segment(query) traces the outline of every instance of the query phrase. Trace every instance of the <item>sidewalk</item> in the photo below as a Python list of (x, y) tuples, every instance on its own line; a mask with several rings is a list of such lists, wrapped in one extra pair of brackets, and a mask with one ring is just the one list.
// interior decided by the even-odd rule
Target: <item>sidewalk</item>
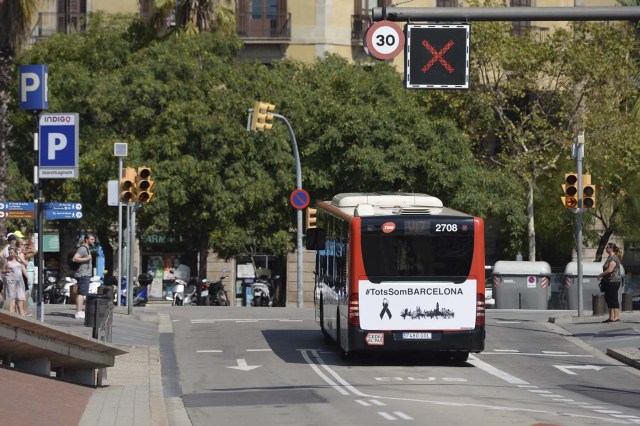
[(620, 312), (620, 322), (614, 323), (602, 323), (609, 315), (592, 316), (590, 311), (585, 311), (583, 316), (579, 317), (568, 311), (566, 315), (562, 314), (549, 317), (549, 322), (561, 327), (570, 335), (579, 340), (584, 344), (636, 369), (640, 369), (640, 311)]
[[(58, 424), (88, 426), (126, 426), (130, 425), (187, 426), (191, 425), (180, 398), (170, 398), (165, 400), (162, 386), (159, 332), (173, 334), (169, 315), (158, 313), (154, 307), (134, 308), (132, 315), (128, 315), (127, 307), (115, 307), (111, 342), (129, 353), (116, 357), (114, 366), (107, 369), (100, 388), (93, 388), (27, 374), (0, 367), (0, 417), (3, 426), (12, 426)], [(67, 330), (73, 334), (91, 337), (93, 327), (84, 327), (84, 320), (74, 319), (75, 308), (70, 305), (45, 305), (44, 323)], [(20, 401), (29, 401), (28, 406), (39, 408), (31, 411), (23, 409)], [(30, 319), (35, 321), (37, 317), (34, 305)], [(15, 415), (16, 406), (18, 411), (21, 415)]]

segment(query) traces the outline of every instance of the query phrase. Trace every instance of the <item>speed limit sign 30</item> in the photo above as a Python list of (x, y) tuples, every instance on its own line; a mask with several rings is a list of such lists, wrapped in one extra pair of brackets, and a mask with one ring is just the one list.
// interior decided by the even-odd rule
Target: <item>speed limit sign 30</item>
[(364, 38), (365, 49), (367, 53), (377, 59), (386, 60), (393, 58), (403, 51), (405, 40), (404, 32), (394, 23), (390, 21), (385, 20), (374, 23), (366, 31)]

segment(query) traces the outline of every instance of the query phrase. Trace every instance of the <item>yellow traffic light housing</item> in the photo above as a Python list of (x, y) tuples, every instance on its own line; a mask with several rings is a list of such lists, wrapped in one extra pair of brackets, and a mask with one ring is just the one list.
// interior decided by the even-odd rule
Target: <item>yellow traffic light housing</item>
[(268, 112), (275, 111), (275, 105), (264, 102), (256, 101), (253, 109), (250, 129), (253, 131), (261, 131), (270, 130), (273, 126), (272, 121), (274, 116)]
[(591, 174), (583, 174), (582, 185), (582, 199), (583, 203), (582, 208), (588, 209), (595, 208), (596, 196), (596, 186), (591, 183)]
[(578, 190), (577, 186), (578, 176), (576, 173), (569, 173), (565, 175), (565, 182), (562, 186), (563, 192), (566, 196), (561, 197), (562, 202), (565, 207), (570, 208), (578, 208)]
[(138, 171), (136, 179), (137, 199), (140, 203), (144, 203), (145, 204), (151, 201), (155, 198), (155, 194), (152, 192), (155, 182), (151, 178), (151, 169), (146, 166), (138, 167)]
[(312, 228), (316, 228), (317, 220), (317, 209), (308, 207), (305, 211), (306, 215), (306, 227), (307, 229)]
[(120, 201), (123, 203), (131, 203), (136, 202), (136, 171), (133, 167), (128, 167), (123, 170), (123, 175), (120, 179), (119, 190), (120, 188)]

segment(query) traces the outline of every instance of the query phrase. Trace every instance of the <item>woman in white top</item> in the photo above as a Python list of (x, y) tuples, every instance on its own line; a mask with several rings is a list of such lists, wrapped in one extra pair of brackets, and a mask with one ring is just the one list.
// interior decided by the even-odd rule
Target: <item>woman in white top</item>
[(5, 298), (9, 303), (9, 311), (13, 313), (17, 313), (24, 316), (26, 312), (23, 310), (23, 306), (19, 301), (25, 301), (25, 285), (23, 279), (23, 271), (26, 276), (26, 268), (17, 260), (17, 251), (15, 247), (8, 247), (8, 256), (3, 265), (1, 272), (4, 285), (4, 292)]

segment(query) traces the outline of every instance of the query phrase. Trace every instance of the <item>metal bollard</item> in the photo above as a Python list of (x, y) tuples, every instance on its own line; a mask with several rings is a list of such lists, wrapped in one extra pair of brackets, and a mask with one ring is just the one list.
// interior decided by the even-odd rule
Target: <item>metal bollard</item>
[(632, 293), (626, 292), (622, 294), (622, 300), (621, 311), (626, 312), (628, 312), (633, 311), (632, 302)]
[(592, 307), (593, 315), (603, 315), (607, 313), (607, 309), (605, 301), (604, 296), (603, 294), (593, 294), (592, 297)]

